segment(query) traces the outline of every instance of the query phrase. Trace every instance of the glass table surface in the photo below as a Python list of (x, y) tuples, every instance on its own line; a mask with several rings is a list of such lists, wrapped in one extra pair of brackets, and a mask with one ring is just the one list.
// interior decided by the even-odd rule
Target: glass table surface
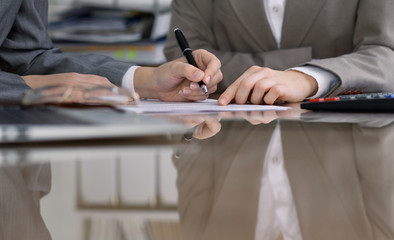
[(330, 113), (293, 110), (284, 112), (217, 113), (185, 115), (156, 115), (152, 117), (169, 118), (187, 125), (189, 130), (183, 134), (139, 138), (68, 142), (49, 142), (29, 144), (0, 144), (0, 239), (53, 239), (98, 240), (103, 239), (164, 240), (168, 239), (263, 240), (291, 239), (299, 240), (364, 239), (389, 240), (394, 238), (394, 114)]

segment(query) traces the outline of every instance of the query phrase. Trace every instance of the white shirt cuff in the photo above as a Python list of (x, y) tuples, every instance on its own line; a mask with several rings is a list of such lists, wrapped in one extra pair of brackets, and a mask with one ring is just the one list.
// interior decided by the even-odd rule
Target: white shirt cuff
[(330, 72), (315, 66), (301, 66), (303, 67), (299, 67), (291, 68), (291, 70), (294, 70), (302, 72), (308, 75), (313, 77), (317, 82), (318, 86), (318, 90), (316, 94), (308, 98), (319, 98), (324, 96), (333, 88), (338, 84), (340, 80), (337, 76)]
[(131, 92), (135, 92), (134, 85), (134, 75), (137, 68), (139, 68), (139, 66), (134, 66), (130, 67), (123, 77), (122, 80), (122, 88), (124, 88), (130, 90)]

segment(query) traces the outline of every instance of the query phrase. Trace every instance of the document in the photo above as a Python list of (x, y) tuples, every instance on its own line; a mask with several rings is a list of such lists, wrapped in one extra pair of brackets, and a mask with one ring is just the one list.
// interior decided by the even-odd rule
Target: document
[(208, 100), (193, 102), (164, 102), (157, 100), (141, 100), (140, 104), (135, 106), (118, 106), (119, 109), (121, 109), (138, 113), (185, 113), (208, 112), (224, 112), (247, 111), (281, 111), (290, 109), (290, 107), (277, 106), (269, 105), (258, 105), (246, 104), (242, 105), (238, 104), (230, 104), (226, 106), (218, 106), (217, 100), (211, 99), (206, 99)]

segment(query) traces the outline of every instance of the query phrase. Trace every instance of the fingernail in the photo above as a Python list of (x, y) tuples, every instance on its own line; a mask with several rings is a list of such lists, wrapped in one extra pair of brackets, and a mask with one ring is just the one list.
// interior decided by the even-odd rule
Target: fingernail
[(193, 92), (189, 89), (184, 89), (183, 91), (183, 95), (189, 95)]
[(228, 100), (223, 97), (219, 99), (218, 102), (219, 105), (225, 105), (227, 101)]
[(198, 70), (197, 70), (193, 73), (193, 77), (196, 79), (201, 79), (203, 77), (204, 73), (202, 71)]
[(206, 82), (208, 84), (209, 84), (211, 80), (211, 76), (207, 76), (206, 79), (205, 83)]
[(200, 89), (200, 88), (198, 84), (193, 82), (193, 83), (190, 84), (190, 89), (195, 90)]

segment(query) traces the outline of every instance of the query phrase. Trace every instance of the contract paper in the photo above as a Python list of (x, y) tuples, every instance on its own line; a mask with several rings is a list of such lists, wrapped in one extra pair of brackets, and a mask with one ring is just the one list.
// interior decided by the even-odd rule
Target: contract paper
[(136, 106), (118, 106), (119, 109), (121, 109), (138, 113), (185, 113), (208, 112), (225, 112), (248, 111), (281, 111), (290, 109), (290, 107), (277, 106), (273, 105), (262, 105), (242, 104), (244, 105), (236, 104), (230, 104), (226, 106), (218, 106), (217, 100), (211, 99), (206, 99), (208, 100), (193, 102), (164, 102), (157, 100), (141, 100), (140, 104)]

